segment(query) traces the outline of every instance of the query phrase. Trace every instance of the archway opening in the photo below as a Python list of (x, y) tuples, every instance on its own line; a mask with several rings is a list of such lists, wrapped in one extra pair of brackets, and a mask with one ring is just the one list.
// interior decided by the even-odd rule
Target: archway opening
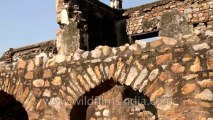
[(0, 120), (28, 120), (28, 115), (21, 103), (17, 101), (16, 100), (13, 96), (8, 94), (3, 91), (0, 91)]
[(70, 113), (70, 120), (86, 120), (107, 119), (132, 119), (145, 120), (149, 119), (152, 120), (156, 120), (158, 119), (157, 114), (157, 110), (155, 106), (150, 102), (150, 98), (142, 93), (135, 91), (130, 87), (128, 86), (124, 86), (120, 84), (116, 83), (112, 80), (108, 80), (96, 87), (78, 99)]
[(114, 86), (117, 84), (112, 80), (107, 80), (107, 81), (91, 90), (92, 91), (88, 92), (77, 100), (76, 104), (74, 105), (70, 114), (70, 120), (86, 120), (87, 118), (86, 119), (87, 114), (87, 110), (89, 106), (95, 98), (96, 97), (109, 90)]
[[(138, 117), (138, 115), (140, 116), (142, 120), (148, 120), (146, 119), (153, 120), (157, 120), (158, 118), (157, 109), (151, 101), (149, 97), (145, 95), (144, 94), (134, 90), (133, 89), (132, 87), (126, 87), (124, 91), (123, 96), (124, 105), (127, 105), (127, 107), (132, 108), (133, 108), (133, 111), (130, 111), (133, 113), (132, 116)], [(131, 117), (130, 115), (129, 117)]]

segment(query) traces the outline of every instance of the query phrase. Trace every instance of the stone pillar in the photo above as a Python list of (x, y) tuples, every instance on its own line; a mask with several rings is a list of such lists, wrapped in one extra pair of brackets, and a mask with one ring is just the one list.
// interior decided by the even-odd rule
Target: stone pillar
[(64, 0), (56, 0), (59, 1), (55, 3), (57, 3), (57, 21), (60, 26), (60, 28), (57, 32), (57, 41), (56, 43), (58, 54), (70, 55), (69, 54), (74, 52), (79, 49), (82, 43), (81, 44), (82, 39), (87, 38), (82, 32), (83, 30), (82, 31), (84, 25), (85, 19), (83, 19), (82, 14), (82, 12), (80, 11), (76, 1), (74, 0), (65, 3)]

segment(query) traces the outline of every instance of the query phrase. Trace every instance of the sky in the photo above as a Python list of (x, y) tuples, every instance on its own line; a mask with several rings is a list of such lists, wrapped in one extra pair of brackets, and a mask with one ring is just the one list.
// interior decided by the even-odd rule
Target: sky
[[(55, 34), (58, 27), (56, 20), (55, 5), (55, 0), (2, 0), (0, 6), (0, 56), (1, 58), (2, 54), (10, 48), (16, 48), (25, 46), (54, 39), (56, 36)], [(123, 0), (123, 7), (126, 8), (132, 7), (151, 2), (155, 1), (157, 0)], [(109, 0), (99, 0), (107, 4), (109, 4)]]

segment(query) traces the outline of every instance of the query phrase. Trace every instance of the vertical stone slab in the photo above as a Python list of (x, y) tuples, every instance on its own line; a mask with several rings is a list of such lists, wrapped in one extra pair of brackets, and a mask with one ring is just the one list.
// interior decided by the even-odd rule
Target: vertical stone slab
[(64, 28), (58, 33), (57, 38), (57, 49), (60, 55), (61, 54), (68, 55), (69, 53), (74, 52), (79, 48), (80, 44), (80, 31), (77, 27), (77, 25), (74, 21), (70, 21), (70, 23), (68, 25), (64, 26)]
[(181, 38), (185, 35), (188, 35), (192, 33), (193, 29), (193, 27), (188, 25), (188, 22), (186, 18), (183, 14), (176, 10), (172, 10), (163, 14), (160, 22), (161, 27), (160, 36), (163, 36), (173, 38), (178, 40), (183, 39)]

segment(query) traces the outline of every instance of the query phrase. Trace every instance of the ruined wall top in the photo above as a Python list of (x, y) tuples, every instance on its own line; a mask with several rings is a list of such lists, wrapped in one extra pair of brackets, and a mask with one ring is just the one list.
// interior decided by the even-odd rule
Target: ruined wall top
[[(67, 20), (64, 24), (63, 22), (65, 18), (63, 17), (67, 17), (67, 19), (72, 21), (74, 12), (81, 13), (85, 13), (80, 20), (84, 20), (80, 24), (85, 24), (89, 26), (88, 32), (89, 33), (89, 39), (93, 41), (88, 44), (95, 43), (95, 42), (99, 45), (104, 41), (106, 44), (103, 45), (108, 45), (106, 41), (109, 41), (110, 43), (114, 42), (113, 46), (116, 46), (116, 35), (117, 30), (116, 27), (116, 21), (121, 20), (126, 21), (125, 30), (128, 36), (132, 36), (144, 34), (161, 30), (162, 25), (161, 21), (162, 17), (165, 13), (175, 9), (176, 10), (185, 16), (187, 23), (195, 26), (199, 23), (204, 23), (208, 28), (212, 28), (213, 24), (213, 0), (163, 0), (131, 8), (123, 10), (124, 9), (113, 9), (105, 4), (97, 0), (56, 0), (57, 21), (59, 25), (66, 24)], [(47, 50), (43, 50), (44, 47), (42, 47), (39, 45), (33, 45), (30, 47), (24, 47), (19, 50), (15, 50), (17, 56), (30, 59), (34, 57), (38, 54)], [(76, 36), (74, 40), (76, 44), (71, 44), (78, 47), (72, 49), (76, 50), (80, 46), (79, 43), (83, 37), (77, 34), (82, 34), (86, 32), (79, 27), (79, 23), (75, 24), (75, 22), (79, 22), (74, 20), (73, 23), (74, 27), (72, 28), (76, 30), (75, 36)], [(63, 36), (62, 32), (67, 33), (63, 26), (57, 31), (57, 40), (56, 44), (53, 42), (47, 45), (51, 49), (54, 47), (59, 46), (60, 40), (60, 34)], [(11, 61), (11, 55), (15, 56), (14, 55), (14, 49), (11, 49), (5, 53), (2, 59), (9, 61)], [(63, 16), (63, 10), (67, 10), (66, 11), (67, 16)], [(99, 33), (104, 33), (101, 36), (95, 35)], [(94, 49), (98, 45), (92, 45)], [(78, 9), (78, 11), (71, 11), (74, 9)], [(57, 49), (59, 52), (60, 50), (58, 47)], [(111, 29), (110, 33), (108, 29)], [(110, 38), (108, 36), (114, 36)], [(65, 41), (62, 38), (61, 41)], [(68, 39), (67, 41), (73, 41)], [(38, 52), (32, 52), (36, 50)], [(91, 32), (91, 27), (92, 29), (93, 32)], [(114, 26), (110, 28), (109, 26)], [(65, 46), (61, 48), (66, 48)], [(67, 38), (65, 33), (64, 37), (65, 36)]]
[(127, 9), (123, 15), (129, 17), (129, 19), (127, 19), (127, 31), (128, 35), (131, 35), (142, 34), (155, 31), (159, 31), (161, 28), (160, 20), (161, 20), (162, 15), (166, 12), (173, 10), (177, 10), (185, 16), (189, 24), (195, 24), (205, 22), (212, 26), (213, 16), (213, 1), (211, 0), (161, 0), (163, 1), (159, 1), (148, 4), (135, 7)]

